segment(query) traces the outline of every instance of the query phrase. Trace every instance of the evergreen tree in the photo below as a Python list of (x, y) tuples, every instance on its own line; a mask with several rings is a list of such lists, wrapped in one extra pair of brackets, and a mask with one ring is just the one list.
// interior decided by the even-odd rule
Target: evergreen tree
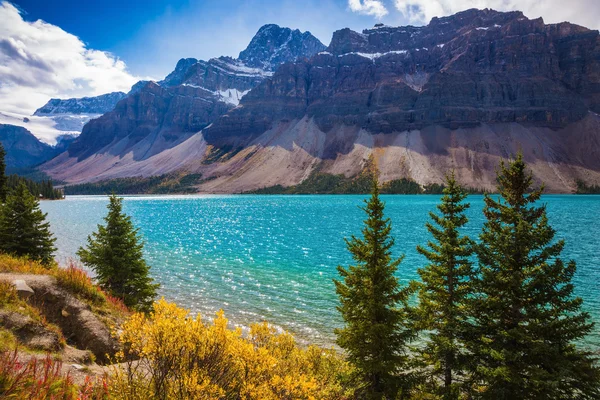
[(575, 261), (565, 263), (559, 258), (564, 246), (564, 240), (554, 241), (555, 232), (548, 223), (545, 205), (537, 205), (543, 189), (532, 189), (532, 176), (528, 171), (521, 154), (510, 164), (501, 163), (498, 178), (499, 199), (486, 195), (484, 213), (486, 220), (480, 238), (481, 243), (477, 250), (479, 263), (475, 279), (479, 294), (473, 299), (474, 335), (467, 343), (476, 366), (473, 371), (474, 384), (482, 393), (481, 397), (489, 399), (599, 399), (600, 373), (591, 354), (576, 347), (575, 341), (582, 339), (593, 328), (588, 314), (581, 311), (582, 298), (574, 297), (572, 279), (576, 269)]
[(471, 240), (466, 236), (462, 236), (459, 231), (469, 221), (463, 212), (470, 206), (464, 202), (467, 195), (457, 183), (453, 173), (447, 177), (441, 204), (437, 205), (440, 215), (429, 213), (433, 223), (427, 223), (426, 227), (433, 237), (433, 241), (428, 241), (428, 248), (418, 246), (417, 250), (429, 260), (429, 264), (424, 268), (417, 270), (423, 282), (419, 286), (419, 305), (418, 309), (420, 328), (431, 332), (426, 345), (422, 352), (423, 358), (428, 365), (433, 365), (434, 385), (441, 381), (444, 385), (436, 391), (446, 399), (457, 399), (460, 387), (455, 378), (461, 377), (466, 362), (462, 338), (468, 326), (469, 317), (466, 306), (468, 298), (472, 293), (470, 281), (472, 274), (472, 263), (468, 260), (473, 253)]
[(5, 157), (6, 153), (1, 142), (0, 144), (0, 204), (5, 202), (8, 191), (7, 180), (5, 172), (6, 168)]
[(39, 208), (39, 200), (30, 193), (25, 184), (21, 183), (16, 189), (9, 193), (4, 204), (0, 206), (0, 251), (18, 256), (26, 256), (33, 260), (39, 261), (49, 267), (53, 261), (54, 244), (55, 240), (50, 231), (50, 226), (46, 219), (46, 215)]
[(390, 236), (391, 226), (389, 219), (384, 218), (384, 203), (380, 200), (377, 180), (373, 179), (371, 198), (367, 201), (364, 210), (367, 216), (362, 232), (363, 238), (352, 237), (346, 242), (356, 264), (346, 268), (339, 266), (338, 270), (342, 280), (334, 280), (340, 300), (339, 310), (345, 322), (345, 328), (336, 330), (338, 345), (347, 351), (349, 360), (356, 368), (358, 376), (363, 386), (361, 391), (363, 396), (370, 399), (395, 399), (398, 395), (402, 398), (407, 397), (410, 386), (410, 376), (405, 372), (408, 360), (407, 349), (408, 342), (415, 336), (410, 321), (410, 311), (407, 302), (412, 290), (410, 286), (402, 288), (395, 274), (403, 258), (393, 260), (390, 253), (395, 240)]
[(156, 296), (156, 291), (159, 285), (153, 283), (153, 279), (149, 275), (149, 267), (143, 258), (143, 243), (140, 238), (138, 229), (134, 228), (131, 218), (122, 212), (122, 199), (113, 194), (109, 197), (108, 213), (105, 218), (106, 226), (98, 225), (98, 231), (89, 236), (87, 248), (81, 247), (77, 253), (83, 263), (94, 270), (99, 285), (113, 295), (123, 300), (127, 306), (140, 311), (149, 311)]

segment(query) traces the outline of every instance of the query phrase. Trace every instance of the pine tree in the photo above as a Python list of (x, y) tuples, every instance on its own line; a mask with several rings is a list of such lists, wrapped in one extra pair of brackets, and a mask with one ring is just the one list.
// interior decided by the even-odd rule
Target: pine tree
[(134, 228), (131, 218), (122, 212), (122, 199), (113, 194), (109, 197), (108, 213), (105, 218), (106, 226), (98, 225), (98, 231), (89, 236), (87, 248), (81, 247), (77, 253), (83, 263), (94, 270), (99, 285), (113, 295), (123, 300), (127, 306), (140, 311), (149, 311), (156, 296), (156, 291), (159, 285), (153, 283), (153, 279), (149, 275), (149, 267), (143, 258), (143, 243), (139, 235), (139, 230)]
[(575, 261), (565, 263), (559, 258), (564, 246), (564, 240), (554, 241), (555, 232), (549, 224), (545, 205), (537, 205), (543, 189), (532, 189), (532, 176), (528, 171), (520, 153), (510, 164), (501, 163), (498, 178), (499, 199), (486, 195), (484, 213), (486, 220), (480, 238), (481, 243), (477, 250), (479, 262), (475, 283), (479, 292), (473, 301), (473, 314), (476, 324), (474, 335), (467, 345), (472, 352), (476, 367), (473, 371), (474, 385), (482, 391), (482, 398), (495, 399), (600, 399), (600, 373), (590, 353), (578, 348), (575, 343), (589, 333), (593, 327), (588, 314), (581, 311), (582, 298), (574, 297), (572, 279), (576, 269)]
[(391, 251), (395, 241), (391, 236), (391, 225), (389, 219), (384, 218), (384, 203), (380, 200), (378, 182), (374, 179), (370, 198), (363, 209), (367, 215), (361, 238), (353, 236), (346, 242), (356, 264), (346, 268), (339, 266), (338, 271), (343, 280), (334, 280), (340, 303), (339, 310), (345, 322), (345, 328), (336, 330), (338, 345), (347, 351), (349, 360), (356, 368), (358, 377), (362, 384), (363, 396), (370, 399), (396, 399), (398, 394), (403, 399), (409, 394), (410, 378), (406, 371), (408, 359), (407, 350), (408, 343), (415, 336), (410, 321), (410, 311), (407, 302), (412, 290), (410, 286), (402, 288), (395, 274), (403, 258), (392, 260)]
[(39, 208), (39, 200), (29, 192), (25, 184), (21, 182), (6, 198), (6, 202), (0, 206), (0, 251), (17, 256), (26, 256), (33, 260), (39, 261), (49, 267), (53, 262), (54, 244), (55, 240), (50, 231), (50, 226), (46, 219), (46, 215)]
[(468, 324), (469, 317), (466, 306), (473, 290), (470, 283), (472, 272), (472, 264), (469, 259), (473, 253), (472, 241), (466, 236), (462, 236), (459, 231), (469, 221), (464, 213), (470, 206), (464, 202), (467, 195), (457, 183), (453, 173), (447, 177), (441, 203), (437, 207), (441, 215), (431, 212), (430, 216), (433, 222), (425, 225), (435, 240), (428, 242), (427, 248), (418, 245), (417, 250), (429, 260), (427, 267), (417, 270), (423, 282), (419, 286), (419, 298), (418, 315), (421, 329), (431, 332), (427, 344), (421, 353), (427, 365), (433, 365), (434, 386), (438, 386), (437, 382), (443, 382), (443, 386), (436, 391), (446, 399), (457, 399), (460, 387), (455, 378), (462, 377), (466, 357), (462, 340)]
[(0, 204), (5, 202), (8, 191), (7, 180), (5, 172), (6, 168), (5, 157), (6, 153), (1, 142), (0, 144)]

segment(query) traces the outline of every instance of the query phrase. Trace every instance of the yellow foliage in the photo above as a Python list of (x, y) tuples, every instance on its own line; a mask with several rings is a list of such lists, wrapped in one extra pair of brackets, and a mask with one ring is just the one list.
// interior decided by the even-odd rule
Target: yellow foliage
[(41, 274), (47, 274), (52, 272), (53, 268), (49, 268), (42, 266), (39, 262), (17, 257), (11, 256), (6, 254), (0, 253), (0, 273), (8, 272), (13, 273)]
[(240, 329), (227, 329), (228, 322), (222, 311), (218, 312), (210, 325), (203, 323), (200, 316), (192, 317), (189, 312), (161, 299), (155, 303), (153, 312), (148, 316), (137, 312), (123, 325), (119, 337), (124, 349), (119, 355), (120, 361), (135, 360), (127, 362), (126, 368), (115, 371), (111, 384), (111, 391), (117, 398), (200, 399), (342, 399), (350, 397), (343, 380), (350, 374), (348, 365), (332, 350), (324, 350), (314, 346), (304, 349), (298, 346), (292, 336), (287, 333), (278, 334), (274, 328), (266, 323), (252, 325), (248, 337), (244, 337)]
[(120, 318), (128, 315), (129, 311), (122, 301), (111, 296), (103, 291), (96, 285), (85, 271), (76, 265), (73, 260), (69, 260), (66, 268), (60, 267), (56, 264), (49, 267), (44, 266), (37, 261), (30, 260), (24, 257), (16, 257), (6, 254), (0, 253), (0, 273), (13, 273), (24, 274), (47, 275), (55, 277), (59, 285), (88, 303)]

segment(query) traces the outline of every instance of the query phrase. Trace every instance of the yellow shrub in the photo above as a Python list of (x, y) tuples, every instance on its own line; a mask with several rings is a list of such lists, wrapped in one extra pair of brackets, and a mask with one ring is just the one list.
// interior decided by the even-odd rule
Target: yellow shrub
[(119, 356), (122, 361), (131, 360), (124, 369), (115, 371), (112, 381), (112, 393), (122, 398), (195, 399), (226, 399), (230, 398), (253, 399), (342, 399), (348, 396), (342, 379), (349, 375), (349, 366), (332, 350), (324, 350), (313, 346), (305, 349), (299, 347), (288, 333), (278, 334), (274, 328), (265, 323), (252, 326), (248, 338), (243, 337), (241, 329), (227, 329), (227, 321), (222, 311), (217, 313), (211, 324), (204, 324), (199, 316), (193, 317), (189, 312), (163, 300), (155, 302), (153, 314), (147, 315), (136, 313), (123, 325), (120, 337), (124, 350)]
[(11, 256), (6, 254), (0, 253), (0, 273), (8, 272), (13, 273), (41, 274), (46, 274), (50, 273), (53, 268), (47, 268), (41, 265), (39, 262), (17, 257)]

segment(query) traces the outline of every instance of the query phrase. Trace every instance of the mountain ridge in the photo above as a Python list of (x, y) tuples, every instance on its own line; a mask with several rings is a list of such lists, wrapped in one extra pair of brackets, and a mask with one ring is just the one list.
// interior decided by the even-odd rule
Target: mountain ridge
[[(121, 153), (134, 150), (133, 159), (138, 160), (145, 159), (177, 145), (194, 133), (204, 128), (231, 109), (237, 106), (242, 97), (251, 89), (270, 76), (273, 72), (245, 65), (243, 61), (229, 57), (218, 57), (207, 61), (190, 58), (179, 59), (174, 70), (161, 81), (136, 84), (128, 96), (117, 103), (113, 110), (87, 124), (78, 138), (68, 150), (69, 157), (76, 157), (80, 161), (98, 152)], [(321, 49), (325, 47), (308, 32), (302, 33), (270, 24), (267, 32), (262, 27), (257, 34), (263, 39), (270, 34), (278, 37), (286, 33), (293, 36), (301, 35), (295, 40), (297, 51), (293, 49), (285, 52), (287, 59), (294, 59), (304, 56), (308, 48)], [(310, 44), (306, 46), (298, 45), (298, 40), (310, 40)], [(256, 50), (250, 44), (246, 50), (248, 55)], [(271, 51), (279, 51), (280, 47)]]
[[(207, 180), (197, 188), (204, 192), (241, 192), (274, 185), (292, 186), (307, 178), (316, 167), (326, 173), (350, 175), (358, 173), (367, 158), (374, 155), (384, 180), (410, 178), (423, 185), (441, 182), (448, 168), (458, 169), (458, 180), (470, 187), (485, 189), (493, 186), (493, 172), (499, 161), (523, 149), (539, 181), (547, 182), (551, 191), (570, 192), (578, 179), (595, 184), (600, 182), (598, 111), (600, 107), (600, 39), (597, 31), (567, 23), (545, 25), (542, 19), (527, 19), (522, 13), (471, 9), (445, 18), (434, 18), (426, 27), (390, 27), (379, 25), (359, 33), (346, 28), (335, 32), (329, 46), (310, 57), (299, 57), (296, 61), (285, 63), (261, 80), (224, 113), (207, 122), (200, 133), (189, 131), (170, 147), (140, 158), (135, 153), (96, 149), (82, 158), (76, 154), (61, 155), (43, 168), (63, 180), (81, 182), (127, 176), (151, 176), (179, 170), (202, 174)], [(189, 64), (178, 87), (211, 92), (220, 83), (209, 73), (225, 64), (233, 65), (236, 60), (224, 58)]]

